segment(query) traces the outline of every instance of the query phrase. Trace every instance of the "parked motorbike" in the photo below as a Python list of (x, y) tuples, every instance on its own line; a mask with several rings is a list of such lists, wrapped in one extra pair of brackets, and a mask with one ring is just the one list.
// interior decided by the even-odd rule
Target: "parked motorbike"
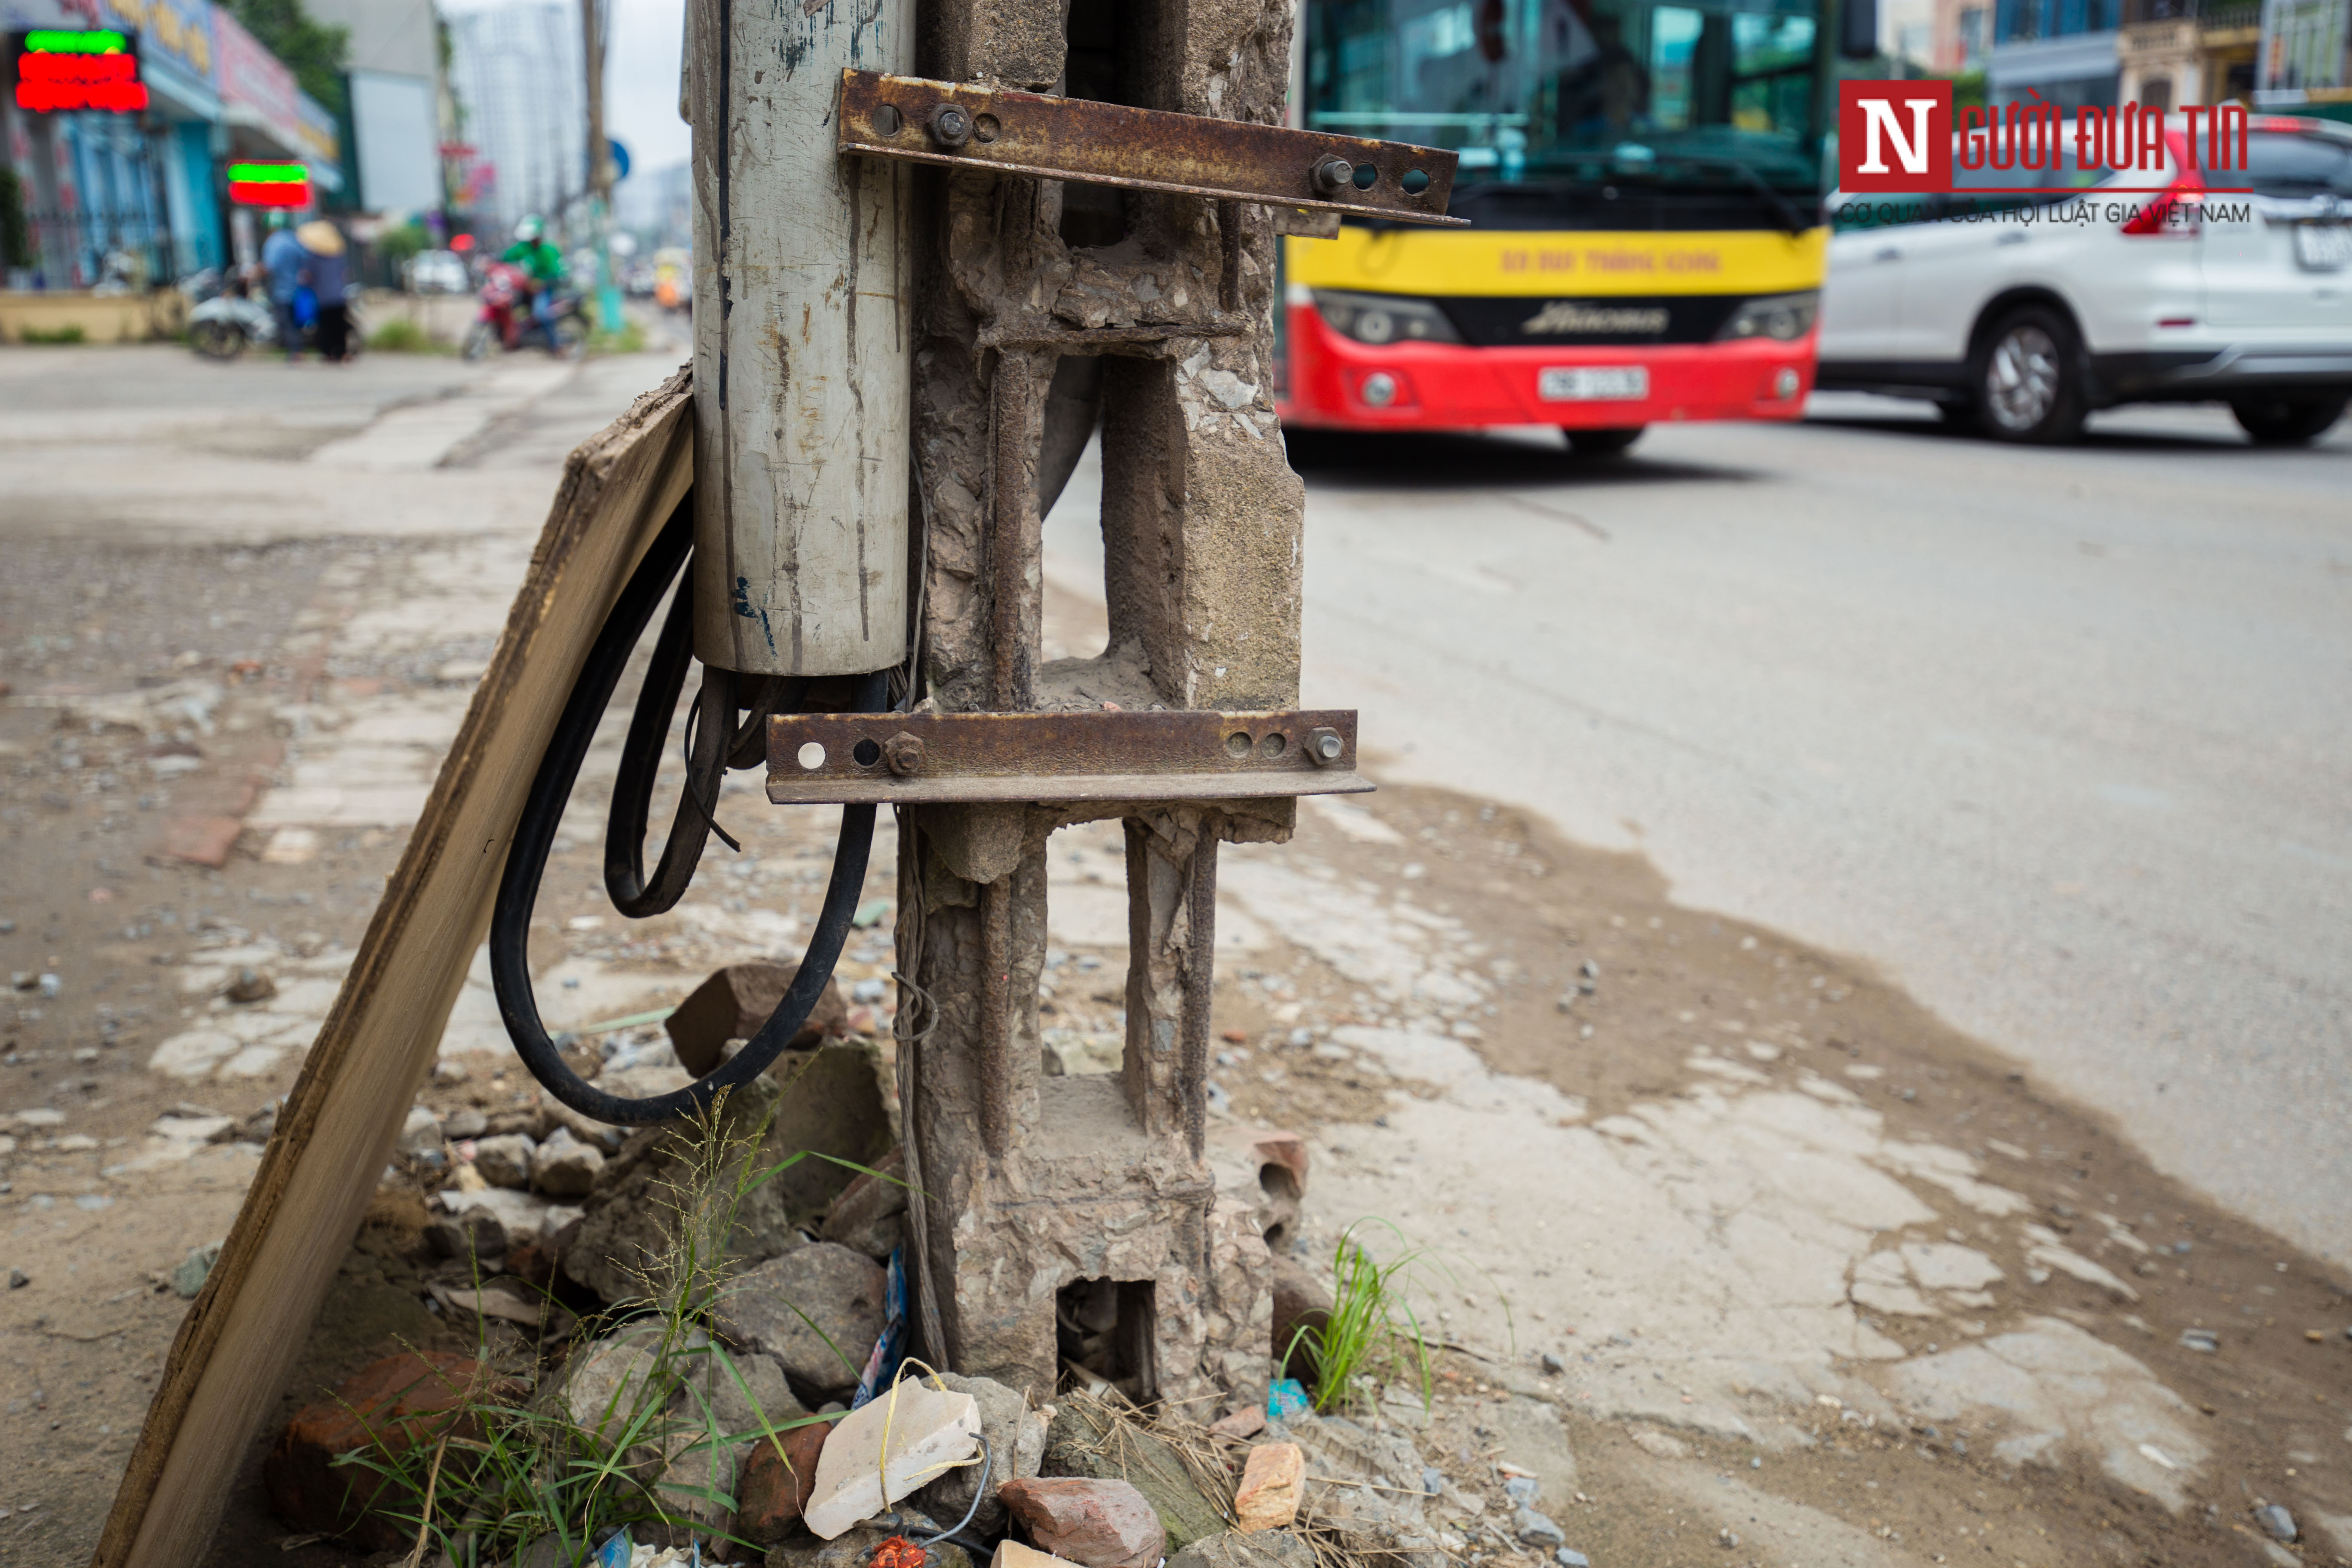
[(181, 289), (197, 301), (189, 312), (187, 331), (192, 348), (202, 357), (223, 361), (236, 359), (249, 345), (272, 346), (277, 341), (275, 315), (267, 300), (255, 298), (243, 279), (233, 274), (226, 279), (209, 268), (182, 281)]
[[(267, 350), (278, 346), (277, 316), (265, 294), (254, 289), (246, 278), (234, 270), (226, 276), (210, 268), (180, 281), (180, 289), (196, 302), (188, 313), (187, 334), (192, 347), (200, 356), (224, 362), (236, 359), (249, 348)], [(351, 318), (345, 354), (356, 358), (365, 337), (354, 310), (346, 305)], [(316, 352), (315, 327), (305, 325), (302, 334), (304, 351)]]
[(589, 332), (583, 299), (575, 294), (556, 293), (550, 301), (545, 321), (532, 314), (528, 275), (508, 262), (489, 266), (479, 291), (480, 310), (465, 340), (462, 352), (467, 360), (484, 359), (495, 347), (509, 353), (530, 346), (542, 347), (555, 358), (569, 360), (583, 354)]

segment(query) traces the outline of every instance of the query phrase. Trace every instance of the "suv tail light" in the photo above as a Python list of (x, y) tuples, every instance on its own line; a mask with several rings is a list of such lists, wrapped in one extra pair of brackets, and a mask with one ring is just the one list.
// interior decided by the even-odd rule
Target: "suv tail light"
[(2166, 141), (2179, 174), (2167, 189), (2120, 226), (2125, 236), (2196, 237), (2201, 231), (2201, 211), (2206, 186), (2181, 133), (2167, 131)]

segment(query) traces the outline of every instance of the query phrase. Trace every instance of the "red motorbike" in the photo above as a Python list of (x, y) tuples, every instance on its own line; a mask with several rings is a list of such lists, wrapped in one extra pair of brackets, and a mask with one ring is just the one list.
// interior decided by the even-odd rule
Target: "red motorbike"
[(544, 319), (531, 311), (530, 278), (520, 268), (501, 261), (488, 268), (478, 296), (481, 308), (464, 342), (463, 353), (469, 361), (486, 357), (495, 347), (509, 353), (537, 344), (559, 359), (575, 359), (584, 352), (589, 333), (582, 300), (576, 295), (555, 293), (549, 301)]

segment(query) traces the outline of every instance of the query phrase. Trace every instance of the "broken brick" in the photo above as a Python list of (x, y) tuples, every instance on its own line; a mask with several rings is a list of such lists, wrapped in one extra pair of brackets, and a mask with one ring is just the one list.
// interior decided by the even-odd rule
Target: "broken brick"
[(1303, 1450), (1294, 1443), (1260, 1444), (1250, 1450), (1234, 1500), (1235, 1529), (1244, 1533), (1282, 1529), (1294, 1522), (1302, 1499), (1305, 1469)]
[(793, 1428), (779, 1435), (781, 1445), (763, 1437), (754, 1442), (738, 1474), (736, 1531), (755, 1544), (769, 1545), (786, 1538), (799, 1524), (813, 1492), (821, 1453), (833, 1426), (821, 1422)]
[(1033, 1478), (1003, 1482), (997, 1496), (1024, 1524), (1037, 1548), (1087, 1568), (1155, 1568), (1166, 1552), (1167, 1533), (1153, 1505), (1131, 1484), (1123, 1480), (1073, 1478)]
[(175, 816), (163, 819), (161, 840), (153, 854), (159, 858), (217, 868), (226, 864), (242, 831), (242, 822), (238, 817), (221, 816)]
[(379, 1551), (413, 1540), (415, 1527), (394, 1517), (404, 1512), (413, 1516), (422, 1502), (405, 1484), (361, 1464), (336, 1465), (338, 1458), (375, 1447), (385, 1460), (420, 1443), (437, 1443), (445, 1434), (462, 1439), (481, 1436), (466, 1409), (486, 1399), (506, 1397), (514, 1391), (489, 1368), (469, 1358), (447, 1352), (409, 1352), (375, 1362), (337, 1386), (331, 1397), (304, 1407), (289, 1421), (263, 1464), (264, 1489), (272, 1510), (297, 1531), (341, 1537)]

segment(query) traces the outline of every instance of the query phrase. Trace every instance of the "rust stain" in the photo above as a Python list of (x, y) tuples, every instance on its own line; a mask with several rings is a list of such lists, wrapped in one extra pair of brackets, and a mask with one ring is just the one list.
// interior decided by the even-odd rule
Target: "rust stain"
[[(1037, 176), (1323, 210), (1410, 223), (1462, 226), (1467, 221), (1444, 216), (1458, 160), (1451, 151), (1286, 128), (845, 68), (836, 114), (838, 151)], [(993, 136), (949, 147), (926, 129), (940, 104), (954, 104)], [(1312, 171), (1332, 158), (1372, 172), (1367, 187), (1345, 182), (1336, 193), (1318, 189)], [(896, 112), (896, 128), (884, 132), (875, 119), (885, 107)], [(1427, 181), (1418, 192), (1406, 189), (1408, 179)]]

